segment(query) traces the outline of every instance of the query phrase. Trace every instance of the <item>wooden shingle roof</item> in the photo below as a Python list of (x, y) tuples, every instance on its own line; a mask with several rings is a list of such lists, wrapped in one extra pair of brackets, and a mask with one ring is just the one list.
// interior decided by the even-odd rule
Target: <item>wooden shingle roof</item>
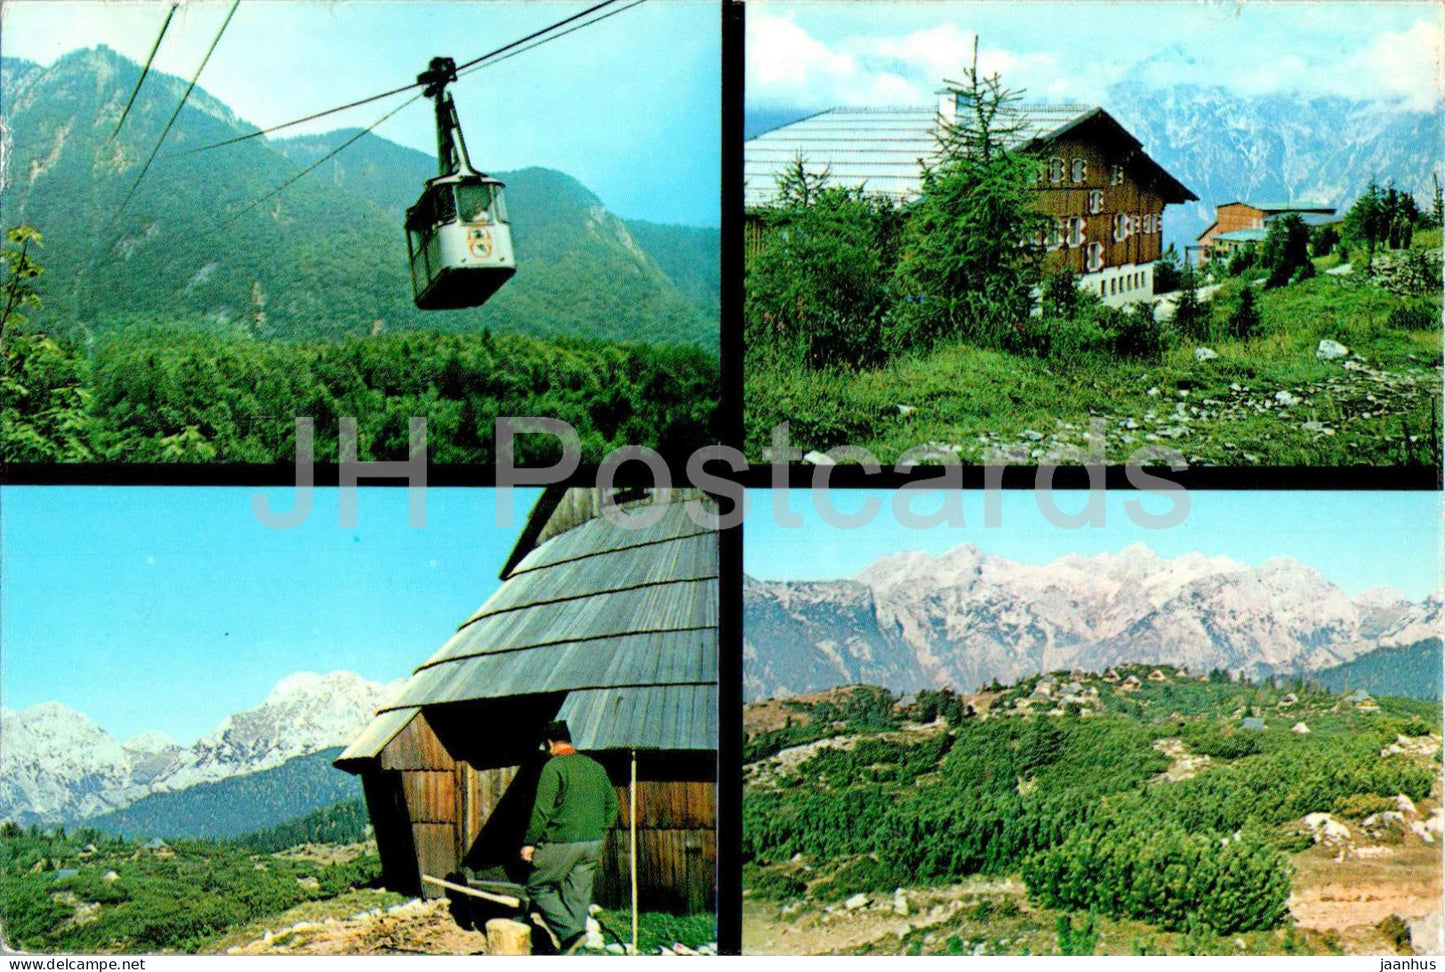
[(717, 746), (717, 533), (693, 522), (686, 509), (689, 500), (712, 504), (696, 492), (675, 491), (667, 504), (639, 506), (628, 515), (661, 511), (657, 523), (630, 530), (599, 515), (586, 497), (548, 491), (538, 505), (504, 573), (504, 583), (431, 658), (425, 661), (337, 762), (373, 759), (422, 707), (533, 695), (565, 694), (557, 718), (567, 720), (578, 749), (714, 750)]

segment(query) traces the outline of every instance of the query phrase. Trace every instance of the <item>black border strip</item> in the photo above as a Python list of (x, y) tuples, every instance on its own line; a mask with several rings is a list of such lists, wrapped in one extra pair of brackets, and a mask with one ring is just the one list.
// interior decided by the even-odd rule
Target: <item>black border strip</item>
[[(742, 954), (742, 756), (743, 726), (742, 607), (743, 529), (741, 525), (719, 532), (718, 700), (719, 704), (716, 838), (717, 856), (717, 928), (719, 953)], [(743, 442), (743, 185), (744, 67), (745, 10), (742, 0), (721, 0), (721, 193), (721, 371), (719, 431), (723, 442), (741, 450)], [(734, 504), (719, 497), (719, 511), (730, 510)]]
[[(1034, 466), (958, 466), (954, 484), (968, 491), (988, 488), (1029, 489), (1045, 485), (1060, 489), (1085, 489), (1098, 485), (1111, 490), (1159, 489), (1158, 481), (1142, 480), (1143, 475), (1188, 489), (1286, 491), (1417, 491), (1442, 489), (1442, 470), (1425, 467), (1192, 467), (1177, 471), (1161, 466), (1135, 467), (1065, 465), (1046, 471)], [(294, 487), (297, 479), (291, 465), (214, 463), (208, 464), (11, 463), (0, 468), (0, 484), (9, 486), (42, 485), (99, 486)], [(801, 464), (778, 466), (756, 464), (732, 474), (721, 463), (710, 461), (707, 472), (729, 478), (745, 489), (776, 487), (792, 488), (895, 489), (905, 486), (937, 487), (946, 486), (944, 468), (930, 465), (899, 473), (887, 465), (872, 473), (857, 465), (823, 467)], [(492, 465), (433, 464), (427, 467), (427, 487), (497, 487), (496, 468)], [(570, 487), (595, 486), (598, 467), (589, 463), (555, 482), (517, 483), (524, 488), (553, 485)], [(615, 485), (649, 487), (658, 485), (640, 462), (627, 462), (616, 470)], [(336, 463), (318, 463), (312, 468), (315, 487), (337, 488), (340, 468)], [(363, 475), (359, 486), (408, 486), (402, 477), (373, 478)], [(677, 463), (671, 463), (673, 488), (713, 485), (690, 483)]]

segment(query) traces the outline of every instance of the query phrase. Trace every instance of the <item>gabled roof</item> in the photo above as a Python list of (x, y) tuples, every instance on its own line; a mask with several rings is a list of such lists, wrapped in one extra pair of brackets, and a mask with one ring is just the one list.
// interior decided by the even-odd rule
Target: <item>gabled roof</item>
[(1266, 239), (1267, 231), (1263, 229), (1248, 228), (1216, 234), (1213, 240), (1221, 240), (1233, 242), (1260, 242)]
[(336, 761), (346, 769), (374, 757), (425, 707), (530, 696), (563, 698), (556, 718), (567, 720), (578, 749), (713, 750), (717, 746), (717, 533), (693, 522), (686, 509), (689, 500), (712, 504), (695, 491), (674, 490), (669, 503), (631, 508), (630, 515), (661, 512), (655, 524), (630, 529), (610, 522), (584, 494), (596, 491), (551, 489), (540, 500), (504, 573), (504, 584), (414, 674)]
[(1216, 208), (1233, 205), (1240, 205), (1247, 206), (1265, 213), (1283, 213), (1287, 212), (1331, 214), (1335, 213), (1335, 208), (1321, 202), (1296, 202), (1235, 200), (1228, 203), (1219, 204)]
[[(901, 106), (893, 107), (837, 107), (761, 133), (744, 143), (744, 203), (749, 207), (768, 204), (775, 194), (775, 175), (801, 153), (809, 172), (828, 171), (831, 184), (848, 187), (862, 185), (865, 192), (904, 201), (918, 197), (924, 164), (933, 164), (939, 156), (935, 134), (940, 117), (934, 107)], [(1169, 203), (1196, 200), (1196, 196), (1145, 154), (1140, 143), (1102, 107), (1085, 105), (1033, 105), (1016, 105), (1014, 120), (1018, 130), (1011, 147), (1036, 152), (1055, 140), (1078, 129), (1096, 127), (1108, 137), (1123, 141), (1141, 180), (1156, 185)]]

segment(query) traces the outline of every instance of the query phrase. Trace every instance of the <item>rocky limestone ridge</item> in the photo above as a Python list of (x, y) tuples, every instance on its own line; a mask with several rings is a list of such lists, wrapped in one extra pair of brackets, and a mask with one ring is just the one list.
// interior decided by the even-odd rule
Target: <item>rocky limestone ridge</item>
[(1414, 604), (1396, 592), (1376, 589), (1352, 600), (1317, 570), (1287, 557), (1254, 566), (1197, 552), (1167, 559), (1141, 543), (1095, 556), (1069, 555), (1043, 565), (1017, 563), (966, 544), (938, 556), (912, 551), (882, 558), (850, 580), (797, 583), (745, 580), (745, 693), (749, 699), (787, 696), (855, 682), (869, 682), (905, 692), (938, 685), (973, 689), (996, 678), (1006, 683), (1037, 672), (1077, 666), (1095, 670), (1125, 662), (1181, 664), (1199, 672), (1218, 667), (1256, 675), (1317, 670), (1339, 664), (1370, 650), (1441, 636), (1440, 594)]
[(44, 823), (88, 817), (125, 807), (147, 795), (273, 768), (293, 758), (348, 743), (397, 686), (372, 682), (352, 672), (336, 671), (325, 674), (298, 672), (282, 680), (257, 707), (226, 717), (214, 731), (186, 747), (157, 731), (143, 732), (122, 745), (85, 715), (57, 702), (43, 702), (20, 711), (0, 709), (0, 819)]

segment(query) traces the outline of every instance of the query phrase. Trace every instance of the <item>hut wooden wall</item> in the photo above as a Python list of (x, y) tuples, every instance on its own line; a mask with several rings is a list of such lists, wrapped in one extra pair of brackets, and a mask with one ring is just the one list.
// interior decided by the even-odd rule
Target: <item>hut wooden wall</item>
[[(422, 712), (381, 751), (377, 768), (362, 775), (382, 862), (384, 882), (394, 890), (435, 898), (443, 890), (420, 881), (421, 873), (442, 877), (455, 873), (463, 860), (496, 863), (497, 854), (514, 855), (521, 838), (512, 822), (497, 835), (506, 847), (479, 848), (494, 812), (506, 797), (515, 810), (530, 811), (532, 792), (510, 792), (514, 783), (526, 790), (535, 786), (535, 773), (521, 773), (517, 766), (480, 768), (452, 757)], [(716, 799), (713, 756), (709, 753), (670, 757), (643, 754), (637, 791), (639, 892), (644, 908), (680, 912), (707, 910), (714, 906), (716, 847)], [(619, 757), (606, 760), (620, 806), (619, 820), (607, 837), (595, 889), (596, 901), (610, 907), (626, 906), (630, 899), (628, 767)]]
[[(404, 893), (419, 893), (428, 897), (439, 896), (441, 889), (420, 883), (420, 873), (443, 877), (456, 870), (458, 858), (458, 811), (457, 764), (436, 736), (423, 713), (419, 713), (379, 754), (380, 779), (395, 773), (410, 831), (410, 848), (399, 834), (390, 834), (385, 845), (379, 828), (377, 836), (384, 871), (417, 875), (415, 885), (393, 888)], [(412, 857), (409, 865), (391, 860), (405, 855)]]
[[(1165, 204), (1161, 192), (1141, 184), (1124, 156), (1113, 147), (1090, 140), (1060, 138), (1039, 151), (1040, 178), (1036, 208), (1063, 222), (1071, 216), (1085, 220), (1084, 238), (1078, 246), (1070, 247), (1066, 242), (1050, 253), (1050, 266), (1068, 265), (1079, 274), (1087, 272), (1087, 244), (1095, 242), (1103, 244), (1103, 268), (1155, 262), (1162, 254), (1162, 216)], [(1115, 240), (1115, 218), (1121, 214), (1134, 218), (1135, 228), (1123, 241)], [(1084, 180), (1075, 183), (1072, 178), (1076, 159), (1084, 162)], [(1098, 212), (1091, 212), (1091, 191), (1103, 194)], [(1122, 166), (1122, 182), (1112, 185), (1114, 166)], [(1051, 170), (1056, 173), (1062, 165), (1062, 180), (1051, 181)]]
[[(716, 792), (714, 783), (685, 780), (639, 780), (637, 792), (638, 812), (638, 868), (639, 896), (645, 909), (688, 913), (714, 908), (716, 852)], [(617, 907), (630, 903), (629, 804), (625, 780), (617, 789), (620, 811), (618, 822), (606, 839), (603, 863), (596, 880), (595, 895), (600, 904)]]

